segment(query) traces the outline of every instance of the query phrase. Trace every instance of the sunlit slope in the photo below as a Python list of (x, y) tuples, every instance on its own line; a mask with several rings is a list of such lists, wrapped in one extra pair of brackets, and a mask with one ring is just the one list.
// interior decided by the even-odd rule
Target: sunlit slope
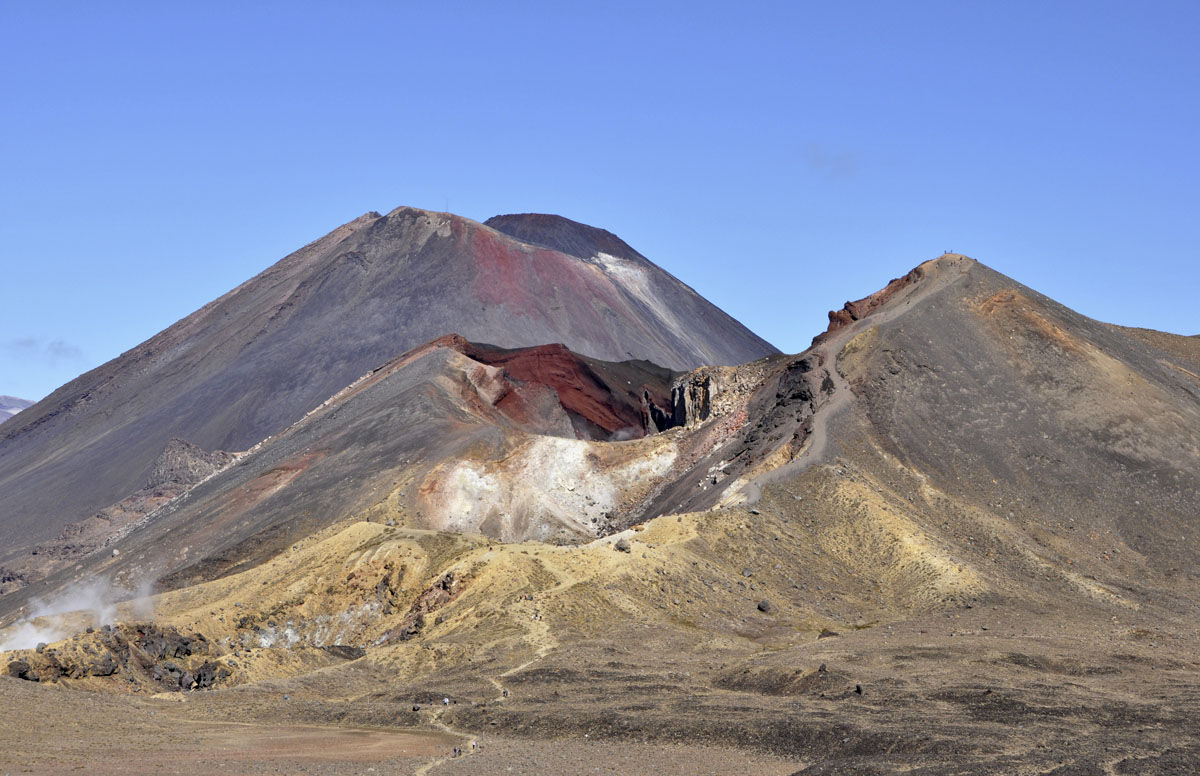
[[(615, 236), (591, 252), (586, 243), (575, 243), (569, 253), (518, 239), (474, 221), (449, 214), (400, 207), (385, 216), (370, 212), (294, 253), (146, 342), (62, 387), (0, 430), (0, 497), (7, 506), (0, 522), (0, 557), (54, 537), (66, 525), (121, 500), (144, 485), (154, 461), (171, 438), (181, 438), (206, 450), (242, 451), (284, 429), (362, 375), (426, 341), (453, 333), (506, 348), (562, 343), (579, 354), (608, 360), (643, 359), (674, 369), (748, 361), (776, 350), (627, 246), (614, 255)], [(600, 232), (555, 216), (549, 229)]]
[[(921, 265), (880, 291), (831, 314), (831, 327), (805, 354), (671, 376), (670, 403), (644, 366), (625, 365), (569, 398), (582, 373), (563, 350), (487, 355), (456, 339), (430, 343), (363, 379), (118, 542), (119, 556), (97, 555), (46, 582), (68, 589), (75, 580), (155, 576), (150, 559), (169, 559), (149, 624), (144, 601), (122, 606), (116, 631), (81, 632), (87, 614), (73, 615), (76, 635), (42, 650), (11, 653), (10, 674), (91, 689), (173, 694), (189, 679), (191, 708), (214, 717), (399, 725), (521, 738), (705, 743), (796, 758), (800, 772), (1095, 773), (1169, 769), (1200, 756), (1193, 720), (1200, 709), (1195, 523), (1198, 392), (1190, 339), (1125, 331), (1089, 320), (964, 257), (950, 255)], [(577, 438), (615, 425), (635, 407), (664, 422), (640, 439)], [(204, 645), (185, 658), (156, 658), (164, 637)], [(574, 527), (571, 536), (524, 534), (536, 513), (543, 526)]]

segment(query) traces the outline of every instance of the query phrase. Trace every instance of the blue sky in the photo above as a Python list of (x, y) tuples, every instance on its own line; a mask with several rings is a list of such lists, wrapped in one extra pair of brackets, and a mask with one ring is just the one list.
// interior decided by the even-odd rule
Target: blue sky
[(413, 205), (483, 219), (501, 212), (553, 212), (609, 229), (784, 350), (799, 352), (824, 325), (826, 313), (949, 248), (966, 253), (1094, 318), (1188, 334), (1200, 334), (1198, 247), (1200, 156), (1200, 4), (1075, 2), (569, 3), (55, 3), (0, 4), (0, 393), (35, 399), (147, 338), (310, 240), (366, 211)]

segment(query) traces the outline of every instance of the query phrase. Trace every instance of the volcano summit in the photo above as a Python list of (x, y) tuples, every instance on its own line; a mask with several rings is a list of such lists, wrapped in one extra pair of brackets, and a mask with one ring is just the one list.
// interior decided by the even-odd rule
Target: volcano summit
[(774, 348), (609, 233), (554, 216), (504, 216), (491, 219), (496, 228), (448, 214), (400, 207), (386, 215), (364, 214), (296, 252), (132, 350), (60, 388), (0, 430), (0, 489), (6, 506), (0, 532), (0, 564), (10, 550), (53, 539), (64, 528), (130, 495), (146, 484), (156, 460), (171, 439), (179, 438), (206, 450), (242, 451), (287, 427), (358, 378), (412, 348), (449, 333), (507, 348), (560, 343), (581, 355), (613, 361), (639, 358), (675, 370), (710, 364), (735, 364), (776, 353)]

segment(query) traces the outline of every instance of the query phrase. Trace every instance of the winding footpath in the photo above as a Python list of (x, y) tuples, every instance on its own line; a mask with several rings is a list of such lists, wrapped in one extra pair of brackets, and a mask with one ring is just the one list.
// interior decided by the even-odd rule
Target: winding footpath
[(847, 343), (865, 329), (890, 322), (904, 315), (918, 303), (947, 287), (965, 275), (976, 262), (964, 256), (949, 254), (926, 263), (929, 268), (926, 275), (882, 307), (839, 329), (801, 355), (817, 355), (833, 382), (834, 389), (829, 398), (814, 411), (812, 428), (803, 451), (788, 463), (755, 478), (742, 487), (741, 492), (749, 506), (760, 501), (763, 487), (800, 474), (811, 466), (826, 461), (832, 422), (852, 406), (854, 398), (853, 390), (839, 368), (838, 356)]
[[(741, 490), (748, 504), (755, 504), (761, 497), (763, 487), (801, 473), (811, 466), (827, 460), (833, 422), (854, 405), (854, 392), (838, 366), (838, 356), (847, 343), (867, 328), (890, 322), (904, 315), (917, 304), (964, 276), (975, 261), (958, 255), (946, 255), (925, 264), (929, 267), (925, 276), (883, 306), (862, 318), (840, 328), (801, 355), (817, 355), (832, 381), (834, 388), (828, 399), (814, 410), (812, 429), (802, 452), (789, 462), (746, 483)], [(534, 616), (538, 610), (524, 603), (520, 617), (527, 627), (527, 641), (538, 645), (532, 658), (486, 679), (498, 690), (492, 702), (504, 704), (510, 694), (503, 680), (526, 669), (544, 658), (558, 646), (546, 621)], [(465, 742), (478, 740), (474, 734), (452, 728), (439, 719), (448, 706), (439, 706), (433, 710), (429, 723), (438, 730), (459, 737)], [(556, 578), (557, 584), (539, 593), (543, 597), (550, 596), (576, 583), (576, 578), (545, 566)], [(426, 776), (436, 767), (457, 757), (452, 754), (431, 761), (416, 771), (414, 776)], [(457, 758), (473, 756), (478, 749), (465, 748)]]
[[(502, 680), (520, 672), (544, 658), (558, 646), (557, 641), (553, 638), (549, 624), (539, 616), (536, 607), (524, 605), (520, 614), (522, 621), (527, 627), (526, 639), (538, 645), (532, 658), (493, 676), (484, 677), (497, 689), (497, 694), (492, 700), (496, 703), (504, 703), (510, 695)], [(457, 730), (442, 722), (440, 718), (450, 706), (442, 705), (434, 708), (429, 719), (429, 725), (443, 732), (461, 738), (464, 743), (474, 743), (481, 737), (468, 731)], [(476, 754), (480, 749), (473, 746), (462, 747), (460, 755), (449, 754), (428, 762), (414, 772), (414, 776), (426, 776), (435, 768), (446, 762)], [(544, 565), (545, 569), (556, 578), (556, 584), (538, 593), (539, 596), (545, 597), (563, 590), (577, 583), (575, 578)]]

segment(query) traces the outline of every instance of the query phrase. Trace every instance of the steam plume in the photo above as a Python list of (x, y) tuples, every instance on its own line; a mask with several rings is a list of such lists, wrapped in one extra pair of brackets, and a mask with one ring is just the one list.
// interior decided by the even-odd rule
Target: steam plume
[(117, 604), (131, 599), (132, 615), (138, 618), (150, 618), (153, 614), (151, 597), (153, 581), (143, 582), (135, 591), (116, 586), (106, 579), (94, 579), (76, 585), (48, 599), (31, 599), (28, 615), (0, 633), (0, 651), (34, 648), (38, 644), (58, 641), (88, 626), (99, 626), (115, 623), (117, 616)]

